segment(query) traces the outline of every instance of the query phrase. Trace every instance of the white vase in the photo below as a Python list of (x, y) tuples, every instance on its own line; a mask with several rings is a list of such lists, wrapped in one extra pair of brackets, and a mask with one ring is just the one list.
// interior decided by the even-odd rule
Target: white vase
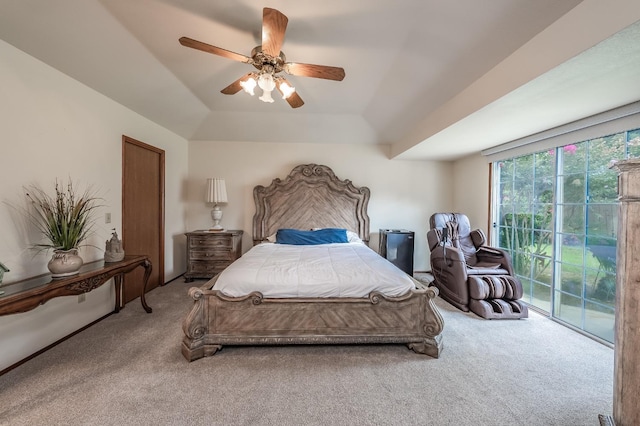
[(52, 257), (47, 266), (51, 273), (53, 278), (61, 278), (78, 274), (80, 267), (84, 264), (82, 259), (78, 254), (78, 249), (63, 250), (57, 249), (54, 252)]

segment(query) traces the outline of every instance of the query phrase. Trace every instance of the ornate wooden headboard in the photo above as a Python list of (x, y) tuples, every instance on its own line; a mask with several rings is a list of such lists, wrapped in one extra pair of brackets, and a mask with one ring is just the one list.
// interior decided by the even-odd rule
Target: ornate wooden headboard
[(253, 221), (253, 236), (254, 244), (263, 241), (281, 228), (307, 229), (327, 227), (345, 228), (358, 234), (363, 241), (369, 242), (369, 218), (367, 212), (370, 190), (366, 187), (355, 187), (350, 180), (340, 180), (328, 166), (314, 164), (296, 166), (284, 180), (277, 178), (267, 187), (259, 185), (253, 191), (256, 210)]

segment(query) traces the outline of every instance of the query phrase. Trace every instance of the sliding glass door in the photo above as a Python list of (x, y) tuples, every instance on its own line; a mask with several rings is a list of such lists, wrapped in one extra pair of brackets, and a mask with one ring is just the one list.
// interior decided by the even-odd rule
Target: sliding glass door
[(533, 307), (570, 325), (612, 343), (614, 335), (617, 203), (617, 175), (610, 167), (613, 161), (640, 156), (640, 129), (590, 140), (494, 163), (493, 201), (494, 209), (494, 242), (511, 253), (516, 273), (522, 281), (525, 293), (523, 299)]
[(499, 237), (499, 246), (510, 252), (516, 274), (520, 277), (524, 290), (524, 301), (549, 313), (551, 307), (552, 265), (553, 247), (552, 243), (553, 227), (552, 217), (553, 209), (553, 197), (555, 181), (555, 162), (553, 156), (546, 152), (528, 155), (497, 163), (496, 177), (499, 183), (494, 192), (499, 198), (497, 213), (499, 218), (497, 225)]

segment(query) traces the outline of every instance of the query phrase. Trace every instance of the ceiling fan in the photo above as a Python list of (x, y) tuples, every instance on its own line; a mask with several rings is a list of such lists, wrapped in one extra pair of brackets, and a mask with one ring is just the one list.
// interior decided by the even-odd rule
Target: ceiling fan
[(280, 73), (339, 81), (343, 80), (345, 73), (343, 68), (337, 67), (290, 62), (286, 62), (286, 57), (280, 49), (283, 43), (288, 21), (287, 17), (276, 9), (264, 8), (263, 13), (262, 36), (262, 44), (252, 49), (250, 57), (208, 44), (186, 37), (180, 37), (179, 42), (184, 46), (221, 56), (233, 60), (253, 65), (259, 71), (246, 74), (222, 90), (222, 94), (233, 95), (243, 89), (253, 97), (256, 85), (263, 89), (263, 94), (259, 99), (265, 102), (274, 102), (271, 93), (276, 87), (292, 108), (297, 108), (305, 104), (293, 87)]

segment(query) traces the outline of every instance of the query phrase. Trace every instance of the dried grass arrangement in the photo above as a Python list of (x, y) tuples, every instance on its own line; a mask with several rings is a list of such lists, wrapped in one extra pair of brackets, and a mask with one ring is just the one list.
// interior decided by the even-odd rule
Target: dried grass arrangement
[(77, 249), (89, 236), (92, 232), (95, 219), (93, 215), (95, 211), (100, 205), (101, 199), (95, 196), (95, 192), (90, 187), (80, 194), (77, 193), (72, 181), (68, 180), (65, 189), (56, 178), (55, 187), (55, 195), (51, 196), (39, 186), (33, 185), (26, 187), (26, 195), (32, 205), (32, 209), (27, 210), (27, 215), (48, 241), (47, 243), (34, 244), (35, 247), (45, 250), (49, 249), (64, 250)]

